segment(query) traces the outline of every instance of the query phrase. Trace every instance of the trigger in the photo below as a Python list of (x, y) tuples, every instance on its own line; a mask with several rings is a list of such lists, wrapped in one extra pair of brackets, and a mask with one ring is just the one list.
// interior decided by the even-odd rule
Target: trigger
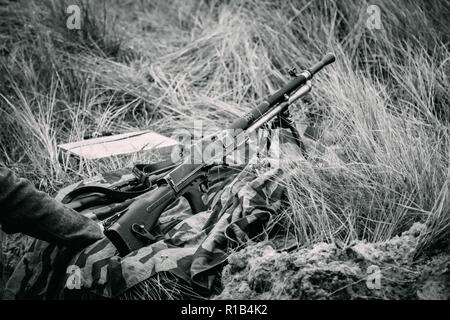
[(199, 190), (204, 193), (206, 193), (208, 191), (208, 187), (206, 183), (201, 183), (199, 186)]
[(156, 238), (147, 230), (146, 230), (144, 225), (135, 223), (131, 226), (131, 231), (140, 237), (151, 242), (155, 242), (156, 240)]

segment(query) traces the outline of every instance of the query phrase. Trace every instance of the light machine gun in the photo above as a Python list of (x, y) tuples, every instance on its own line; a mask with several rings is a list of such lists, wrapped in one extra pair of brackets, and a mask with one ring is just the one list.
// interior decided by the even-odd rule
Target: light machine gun
[[(228, 129), (215, 135), (214, 143), (223, 148), (224, 152), (219, 158), (211, 159), (197, 163), (192, 161), (192, 154), (182, 159), (175, 165), (153, 177), (153, 188), (135, 197), (129, 206), (115, 214), (112, 218), (114, 219), (105, 230), (105, 234), (116, 247), (122, 256), (147, 245), (155, 240), (151, 232), (163, 212), (179, 197), (184, 197), (188, 201), (193, 213), (197, 213), (206, 210), (205, 206), (199, 195), (199, 190), (207, 183), (207, 172), (213, 166), (235, 151), (238, 145), (226, 143), (242, 135), (247, 136), (277, 116), (285, 112), (290, 105), (310, 91), (312, 86), (311, 81), (312, 77), (325, 66), (335, 61), (335, 55), (327, 54), (320, 61), (310, 68), (297, 75), (281, 89), (268, 97), (258, 106), (242, 117), (235, 120)], [(191, 150), (195, 152), (196, 144)]]

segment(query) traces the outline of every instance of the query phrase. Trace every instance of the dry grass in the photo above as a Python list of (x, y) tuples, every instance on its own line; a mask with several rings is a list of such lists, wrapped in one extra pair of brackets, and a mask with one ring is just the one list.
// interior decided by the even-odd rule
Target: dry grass
[[(86, 163), (80, 168), (72, 167), (70, 162), (59, 163), (57, 144), (81, 139), (86, 133), (97, 131), (123, 132), (136, 129), (151, 129), (168, 135), (177, 127), (189, 128), (195, 119), (204, 121), (204, 125), (222, 127), (287, 81), (287, 69), (293, 66), (303, 69), (329, 51), (336, 52), (337, 62), (320, 73), (315, 80), (309, 107), (320, 112), (318, 147), (307, 162), (296, 156), (285, 167), (290, 207), (280, 219), (300, 244), (322, 240), (346, 243), (354, 239), (381, 240), (387, 239), (409, 227), (414, 220), (428, 221), (429, 231), (421, 246), (421, 251), (449, 230), (448, 192), (450, 147), (449, 132), (449, 23), (450, 4), (446, 1), (424, 2), (413, 0), (399, 2), (383, 1), (214, 1), (74, 1), (81, 5), (83, 18), (81, 31), (70, 31), (65, 26), (67, 1), (17, 1), (0, 3), (0, 159), (41, 188), (52, 193), (63, 185), (98, 172), (131, 164), (136, 156), (98, 163)], [(380, 5), (383, 30), (366, 29), (367, 5)], [(299, 126), (303, 126), (305, 105), (299, 102), (291, 111)]]

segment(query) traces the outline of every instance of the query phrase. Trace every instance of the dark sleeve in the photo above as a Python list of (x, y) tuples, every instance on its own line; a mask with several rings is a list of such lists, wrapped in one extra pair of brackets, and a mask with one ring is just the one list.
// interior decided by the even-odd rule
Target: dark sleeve
[(30, 236), (46, 241), (72, 247), (84, 246), (103, 237), (103, 232), (97, 223), (58, 202), (43, 192), (37, 190), (28, 180), (16, 177), (11, 170), (0, 164), (0, 223), (5, 232), (10, 233), (21, 232)]

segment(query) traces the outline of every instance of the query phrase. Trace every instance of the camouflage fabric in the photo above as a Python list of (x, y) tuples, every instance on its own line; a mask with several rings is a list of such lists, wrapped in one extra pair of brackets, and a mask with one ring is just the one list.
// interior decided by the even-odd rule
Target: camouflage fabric
[[(230, 245), (239, 245), (261, 234), (266, 224), (280, 207), (283, 188), (276, 178), (280, 176), (279, 168), (271, 170), (249, 165), (245, 169), (241, 167), (216, 167), (209, 175), (209, 189), (204, 198), (209, 210), (193, 215), (190, 211), (187, 201), (181, 198), (162, 214), (158, 227), (159, 241), (120, 258), (117, 251), (106, 237), (78, 252), (41, 241), (34, 241), (14, 271), (5, 288), (4, 299), (56, 299), (79, 298), (82, 293), (87, 291), (103, 297), (117, 297), (132, 287), (161, 272), (169, 272), (179, 278), (184, 280), (198, 290), (208, 292), (212, 287), (217, 269), (225, 263), (227, 258), (227, 250)], [(60, 191), (57, 198), (61, 199), (71, 190), (83, 184), (108, 186), (131, 177), (121, 170), (73, 185)], [(85, 210), (81, 213), (95, 220), (106, 219), (105, 214), (112, 206), (102, 207)]]

